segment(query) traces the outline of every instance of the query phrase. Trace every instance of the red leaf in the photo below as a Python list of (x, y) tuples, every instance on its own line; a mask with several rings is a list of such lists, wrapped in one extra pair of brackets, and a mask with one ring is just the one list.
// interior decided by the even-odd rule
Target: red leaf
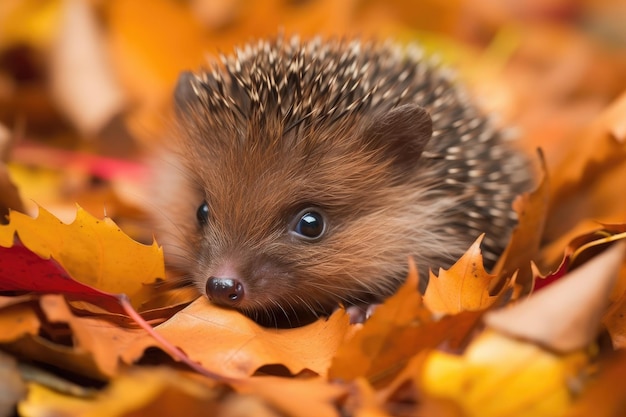
[(0, 291), (25, 291), (41, 293), (58, 293), (63, 294), (69, 299), (86, 301), (116, 313), (126, 314), (120, 303), (120, 296), (104, 292), (74, 280), (54, 259), (45, 259), (26, 248), (17, 237), (12, 247), (8, 248), (0, 246)]

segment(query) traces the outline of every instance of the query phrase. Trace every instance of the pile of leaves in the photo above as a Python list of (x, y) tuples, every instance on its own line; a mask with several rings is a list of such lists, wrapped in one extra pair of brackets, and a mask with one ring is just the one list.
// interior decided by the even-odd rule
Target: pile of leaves
[[(0, 5), (0, 122), (0, 263), (0, 415), (49, 416), (249, 415), (268, 416), (622, 416), (626, 410), (626, 386), (620, 382), (626, 369), (626, 171), (626, 40), (619, 1), (492, 2), (488, 0), (447, 2), (361, 1), (256, 2), (192, 0), (52, 0), (48, 2), (8, 0)], [(363, 324), (351, 325), (344, 309), (308, 325), (292, 329), (263, 328), (235, 311), (217, 308), (191, 290), (168, 285), (162, 251), (144, 222), (146, 169), (141, 154), (166, 134), (165, 123), (171, 89), (179, 70), (198, 67), (207, 53), (226, 49), (251, 37), (275, 34), (277, 26), (289, 33), (392, 36), (400, 41), (417, 40), (455, 67), (485, 111), (498, 112), (503, 124), (519, 126), (519, 147), (537, 162), (537, 187), (513, 203), (520, 221), (494, 270), (485, 271), (480, 250), (481, 235), (451, 269), (432, 272), (424, 295), (417, 290), (417, 269), (412, 263), (405, 285)]]

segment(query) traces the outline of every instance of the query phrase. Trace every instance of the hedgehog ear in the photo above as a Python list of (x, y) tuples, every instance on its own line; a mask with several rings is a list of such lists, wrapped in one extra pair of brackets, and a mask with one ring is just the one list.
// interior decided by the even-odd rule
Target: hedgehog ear
[(392, 109), (375, 117), (370, 123), (364, 132), (364, 138), (368, 146), (383, 150), (385, 154), (393, 159), (394, 166), (405, 172), (415, 167), (424, 149), (432, 135), (432, 121), (428, 112), (422, 107), (415, 104), (407, 104)]
[(198, 101), (198, 97), (194, 89), (193, 85), (195, 82), (195, 77), (191, 71), (185, 71), (180, 74), (174, 92), (174, 98), (176, 110), (178, 114), (187, 112), (191, 106), (193, 106), (194, 102)]

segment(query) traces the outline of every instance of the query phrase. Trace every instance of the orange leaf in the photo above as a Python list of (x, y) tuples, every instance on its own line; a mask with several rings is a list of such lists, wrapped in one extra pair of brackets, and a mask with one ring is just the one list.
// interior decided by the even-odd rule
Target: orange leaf
[[(19, 352), (21, 356), (52, 365), (94, 378), (107, 379), (117, 374), (126, 347), (131, 341), (144, 334), (144, 330), (136, 328), (125, 328), (98, 318), (78, 317), (73, 314), (63, 297), (58, 295), (44, 295), (39, 300), (39, 307), (34, 309), (32, 305), (21, 307), (23, 317), (29, 318), (30, 325), (27, 329), (23, 323), (21, 334), (10, 334), (2, 340), (6, 348), (15, 352)], [(0, 321), (10, 320), (12, 316), (10, 308), (1, 310)], [(72, 344), (66, 344), (69, 328)], [(42, 314), (41, 322), (35, 319), (39, 316), (38, 311)]]
[(361, 330), (340, 347), (329, 371), (330, 377), (334, 379), (352, 380), (363, 376), (375, 387), (384, 386), (394, 379), (414, 357), (424, 350), (444, 345), (449, 349), (458, 349), (478, 323), (482, 313), (466, 312), (434, 321), (431, 312), (426, 309), (422, 302), (422, 297), (417, 288), (417, 273), (412, 262), (408, 279), (396, 294), (377, 307), (370, 319), (365, 322)]
[(431, 311), (443, 314), (454, 314), (468, 310), (483, 310), (491, 306), (497, 300), (497, 295), (490, 295), (489, 290), (492, 285), (496, 275), (488, 274), (484, 268), (480, 245), (484, 235), (481, 235), (458, 261), (448, 270), (440, 269), (438, 278), (431, 271), (429, 282), (424, 295), (424, 303)]
[(375, 309), (374, 313), (354, 336), (341, 346), (333, 359), (329, 374), (332, 379), (350, 380), (363, 376), (378, 382), (381, 376), (388, 377), (390, 372), (394, 371), (418, 350), (418, 346), (415, 342), (423, 323), (431, 321), (430, 312), (424, 308), (421, 295), (418, 291), (418, 279), (415, 264), (411, 261), (409, 274), (407, 280), (395, 294)]
[[(326, 320), (321, 319), (307, 326), (291, 329), (279, 329), (263, 328), (238, 312), (217, 307), (208, 302), (205, 297), (201, 297), (167, 321), (154, 328), (156, 332), (186, 353), (190, 359), (199, 363), (205, 368), (217, 374), (235, 378), (249, 376), (263, 366), (275, 364), (284, 365), (293, 375), (307, 369), (325, 376), (331, 360), (341, 342), (350, 335), (350, 327), (348, 318), (344, 311), (339, 310)], [(126, 356), (130, 358), (140, 356), (141, 351), (154, 343), (148, 335), (137, 341), (126, 350)]]
[(513, 232), (509, 243), (494, 268), (493, 273), (503, 278), (507, 278), (519, 269), (515, 282), (523, 287), (522, 292), (526, 294), (532, 290), (532, 275), (530, 269), (530, 262), (538, 253), (541, 244), (549, 200), (550, 184), (543, 155), (539, 153), (541, 165), (541, 177), (536, 187), (532, 192), (524, 193), (516, 198), (513, 205), (518, 217), (518, 224)]
[(255, 395), (263, 399), (274, 408), (280, 410), (286, 416), (317, 417), (334, 417), (338, 415), (335, 403), (338, 401), (339, 397), (346, 394), (346, 389), (339, 385), (330, 384), (323, 378), (291, 379), (268, 376), (266, 377), (258, 377), (242, 380), (233, 384), (235, 389), (241, 393)]

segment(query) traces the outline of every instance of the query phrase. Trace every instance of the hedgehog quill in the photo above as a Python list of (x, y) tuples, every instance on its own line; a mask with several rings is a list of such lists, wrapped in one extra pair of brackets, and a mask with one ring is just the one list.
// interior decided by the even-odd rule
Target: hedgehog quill
[(487, 267), (495, 263), (517, 221), (510, 205), (515, 196), (529, 188), (531, 180), (529, 163), (471, 102), (445, 71), (427, 62), (417, 47), (402, 47), (391, 44), (315, 39), (308, 41), (280, 38), (249, 44), (197, 73), (183, 72), (174, 91), (177, 119), (166, 163), (159, 165), (157, 197), (161, 238), (168, 261), (215, 304), (235, 309), (268, 326), (296, 326), (332, 312), (339, 305), (363, 307), (392, 295), (406, 277), (408, 256), (414, 257), (424, 277), (429, 268), (450, 267), (482, 232), (487, 233), (482, 246)]

